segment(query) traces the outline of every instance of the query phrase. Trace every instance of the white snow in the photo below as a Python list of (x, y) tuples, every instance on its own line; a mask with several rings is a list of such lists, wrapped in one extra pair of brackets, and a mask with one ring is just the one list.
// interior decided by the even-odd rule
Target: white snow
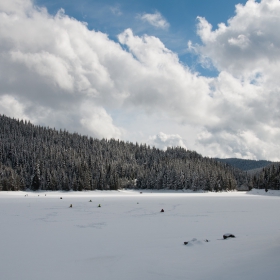
[[(218, 280), (279, 279), (280, 271), (280, 224), (279, 220), (280, 206), (280, 191), (268, 191), (254, 190), (250, 192), (209, 193), (144, 191), (107, 191), (81, 192), (0, 192), (0, 223), (1, 227), (0, 244), (0, 278), (4, 280), (90, 280), (150, 280), (197, 279)], [(223, 234), (229, 232), (237, 237), (223, 240)], [(162, 208), (165, 212), (161, 213)]]

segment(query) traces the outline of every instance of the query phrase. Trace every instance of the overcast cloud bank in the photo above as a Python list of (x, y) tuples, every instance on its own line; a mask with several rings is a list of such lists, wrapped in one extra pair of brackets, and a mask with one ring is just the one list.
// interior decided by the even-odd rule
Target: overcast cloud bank
[[(118, 36), (119, 43), (112, 41), (106, 34), (88, 29), (86, 24), (68, 16), (61, 10), (53, 17), (45, 8), (36, 6), (29, 0), (2, 0), (0, 4), (0, 113), (17, 118), (29, 119), (34, 123), (66, 129), (97, 137), (129, 139), (133, 132), (126, 125), (126, 121), (117, 121), (116, 111), (123, 120), (132, 116), (145, 115), (149, 121), (144, 123), (140, 120), (135, 128), (142, 137), (139, 141), (149, 141), (160, 147), (165, 147), (162, 143), (185, 146), (206, 156), (235, 157), (258, 159), (280, 160), (279, 152), (280, 134), (279, 122), (280, 114), (279, 97), (280, 83), (277, 76), (280, 60), (280, 35), (276, 28), (280, 23), (280, 4), (279, 0), (248, 1), (245, 6), (236, 5), (236, 15), (225, 24), (221, 23), (215, 31), (205, 18), (198, 17), (197, 34), (201, 37), (202, 45), (189, 44), (189, 50), (198, 55), (203, 65), (217, 68), (219, 75), (215, 78), (204, 77), (194, 72), (180, 62), (177, 54), (166, 48), (159, 38), (146, 35), (137, 37), (129, 27)], [(169, 120), (165, 123), (170, 127), (174, 124), (181, 126), (181, 131), (166, 134), (167, 130), (160, 135), (156, 120), (162, 115)], [(191, 141), (187, 134), (196, 133), (195, 141)], [(147, 126), (154, 126), (152, 134), (147, 134)], [(152, 24), (151, 15), (145, 13), (145, 19)], [(158, 12), (158, 17), (154, 21), (164, 20)]]

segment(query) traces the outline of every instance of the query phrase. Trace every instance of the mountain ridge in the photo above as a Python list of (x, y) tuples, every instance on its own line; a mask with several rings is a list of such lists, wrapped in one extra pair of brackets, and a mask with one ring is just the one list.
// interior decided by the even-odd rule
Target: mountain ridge
[(219, 158), (214, 158), (215, 160), (226, 163), (236, 168), (238, 168), (244, 171), (247, 171), (260, 168), (266, 167), (277, 162), (274, 162), (266, 160), (252, 160), (248, 159), (232, 158), (223, 158), (225, 159)]

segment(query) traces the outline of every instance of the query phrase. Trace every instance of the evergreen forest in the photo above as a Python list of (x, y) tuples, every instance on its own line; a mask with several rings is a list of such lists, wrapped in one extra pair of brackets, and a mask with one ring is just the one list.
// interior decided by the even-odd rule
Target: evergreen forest
[(114, 139), (104, 139), (100, 140), (90, 137), (51, 128), (34, 125), (28, 121), (13, 119), (0, 114), (0, 190), (4, 191), (31, 190), (61, 190), (65, 191), (100, 190), (116, 190), (124, 188), (137, 189), (203, 190), (208, 191), (237, 190), (244, 186), (250, 189), (251, 187), (279, 189), (279, 176), (280, 168), (277, 163), (264, 168), (258, 173), (253, 176), (226, 163), (202, 156), (194, 151), (190, 151), (180, 147), (171, 147), (164, 151), (148, 145), (121, 141)]

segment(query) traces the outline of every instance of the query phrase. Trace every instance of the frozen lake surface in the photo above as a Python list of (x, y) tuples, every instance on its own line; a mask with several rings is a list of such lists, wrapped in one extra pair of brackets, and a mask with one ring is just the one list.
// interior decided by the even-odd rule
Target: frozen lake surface
[[(278, 280), (280, 276), (280, 224), (279, 220), (280, 206), (280, 191), (254, 191), (247, 193), (241, 192), (219, 193), (147, 192), (132, 191), (56, 192), (0, 192), (0, 219), (1, 229), (0, 246), (1, 250), (0, 261), (0, 278), (4, 280), (91, 280), (95, 279), (106, 280), (140, 280), (211, 279), (219, 280), (262, 279)], [(233, 233), (237, 238), (222, 239), (225, 233)]]

